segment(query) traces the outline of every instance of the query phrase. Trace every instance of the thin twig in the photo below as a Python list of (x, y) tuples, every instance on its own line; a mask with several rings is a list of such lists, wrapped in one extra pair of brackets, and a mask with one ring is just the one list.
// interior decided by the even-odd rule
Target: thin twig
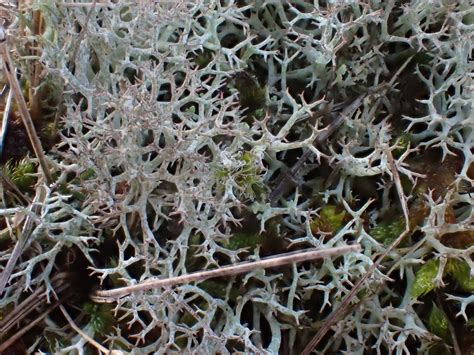
[(101, 302), (110, 303), (115, 301), (120, 298), (135, 292), (161, 287), (171, 286), (205, 280), (210, 278), (219, 277), (231, 276), (262, 268), (269, 268), (323, 258), (359, 251), (362, 247), (358, 244), (350, 245), (332, 248), (288, 253), (270, 257), (258, 261), (241, 263), (223, 267), (213, 270), (198, 272), (180, 276), (163, 279), (151, 279), (132, 286), (123, 287), (104, 291), (97, 291), (91, 295), (91, 299), (96, 302)]
[[(42, 285), (32, 294), (15, 307), (5, 318), (0, 321), (0, 334), (5, 334), (22, 320), (29, 314), (37, 309), (37, 307), (46, 300), (45, 285)], [(26, 326), (21, 327), (16, 333), (11, 336), (4, 342), (0, 344), (0, 353), (2, 353), (14, 343), (28, 332), (60, 304), (60, 302), (57, 298), (57, 301), (46, 309), (37, 317), (32, 321), (28, 322)], [(60, 273), (51, 279), (51, 283), (55, 290), (55, 295), (69, 290), (69, 286), (66, 281), (66, 280), (69, 275), (68, 273)], [(62, 300), (69, 297), (72, 293), (67, 293), (62, 296)]]
[(46, 192), (44, 186), (39, 185), (37, 188), (35, 198), (33, 202), (30, 207), (30, 213), (27, 215), (25, 223), (22, 230), (22, 233), (17, 242), (7, 263), (0, 276), (0, 297), (3, 293), (6, 285), (15, 266), (17, 261), (27, 244), (30, 238), (34, 228), (34, 224), (36, 216), (40, 214), (41, 208), (44, 201), (46, 197)]
[[(28, 72), (29, 80), (29, 93), (30, 113), (32, 117), (36, 120), (40, 118), (41, 110), (41, 93), (37, 89), (40, 80), (41, 70), (41, 62), (38, 60), (29, 62)], [(43, 34), (44, 20), (41, 11), (35, 9), (32, 16), (32, 24), (31, 28), (34, 36), (37, 37)], [(30, 56), (40, 56), (40, 49), (36, 45), (36, 40), (34, 44), (29, 43), (27, 48)]]
[(20, 329), (17, 333), (10, 337), (4, 342), (0, 344), (0, 354), (2, 353), (18, 340), (30, 331), (30, 329), (34, 327), (36, 325), (42, 320), (52, 311), (60, 304), (59, 300), (52, 305), (42, 312), (43, 313), (34, 320), (30, 322), (25, 326)]
[[(341, 125), (354, 114), (361, 105), (366, 97), (370, 95), (382, 96), (388, 89), (393, 88), (396, 80), (412, 59), (414, 57), (412, 56), (406, 60), (393, 76), (388, 83), (382, 83), (374, 87), (369, 88), (366, 93), (360, 95), (338, 114), (334, 121), (329, 124), (325, 130), (321, 131), (315, 139), (313, 145), (321, 144), (327, 140), (334, 132), (338, 130)], [(302, 167), (308, 158), (314, 153), (308, 148), (290, 170), (291, 171), (283, 171), (277, 179), (279, 182), (277, 186), (270, 194), (269, 199), (271, 204), (275, 205), (279, 198), (290, 190), (290, 189), (297, 184), (294, 178)], [(378, 99), (376, 105), (379, 105), (380, 101)]]
[[(307, 149), (291, 169), (287, 172), (283, 172), (277, 180), (279, 183), (275, 189), (270, 194), (269, 199), (272, 205), (276, 203), (280, 197), (287, 193), (295, 184), (294, 178), (306, 161), (313, 153), (310, 149)], [(344, 122), (350, 116), (358, 109), (366, 95), (367, 94), (363, 94), (358, 97), (349, 105), (340, 112), (334, 120), (327, 126), (325, 130), (321, 131), (315, 139), (313, 143), (314, 145), (319, 144), (327, 140)]]
[(18, 109), (33, 149), (41, 167), (43, 174), (48, 185), (53, 184), (53, 180), (42, 146), (41, 142), (37, 134), (24, 97), (21, 90), (20, 86), (16, 77), (16, 71), (10, 56), (6, 39), (0, 45), (0, 57), (3, 58), (4, 64), (3, 66), (11, 89), (18, 106)]
[(108, 354), (110, 353), (110, 351), (81, 330), (75, 323), (69, 315), (66, 310), (62, 304), (60, 304), (59, 307), (64, 316), (72, 328), (87, 341), (96, 348), (103, 353)]
[[(0, 321), (0, 333), (5, 334), (29, 314), (35, 311), (37, 307), (43, 303), (47, 297), (45, 284), (41, 286), (19, 304)], [(54, 288), (56, 295), (70, 288), (66, 279), (71, 275), (65, 271), (54, 276), (51, 280), (51, 286)]]

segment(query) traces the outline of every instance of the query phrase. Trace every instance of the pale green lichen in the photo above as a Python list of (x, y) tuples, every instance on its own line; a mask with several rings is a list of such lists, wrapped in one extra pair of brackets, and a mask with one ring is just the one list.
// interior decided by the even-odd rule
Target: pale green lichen
[[(255, 270), (235, 280), (217, 280), (133, 294), (118, 303), (121, 320), (104, 332), (101, 307), (93, 304), (81, 310), (76, 322), (87, 332), (99, 334), (104, 343), (139, 353), (162, 352), (223, 353), (299, 353), (317, 330), (312, 326), (330, 314), (389, 244), (405, 230), (393, 169), (397, 169), (408, 201), (410, 231), (399, 248), (394, 248), (358, 294), (358, 307), (353, 307), (316, 351), (331, 353), (422, 353), (436, 341), (428, 330), (441, 334), (434, 324), (445, 324), (438, 313), (428, 317), (420, 301), (433, 301), (435, 287), (450, 286), (445, 301), (457, 312), (446, 317), (472, 316), (472, 266), (466, 243), (445, 243), (445, 239), (461, 237), (472, 231), (473, 203), (465, 185), (472, 185), (473, 143), (471, 81), (470, 75), (473, 10), (467, 0), (448, 4), (444, 1), (247, 1), (113, 2), (95, 7), (69, 7), (53, 0), (40, 0), (34, 6), (42, 13), (46, 31), (40, 38), (22, 37), (16, 26), (9, 28), (9, 38), (19, 38), (16, 53), (41, 44), (41, 62), (49, 79), (61, 84), (64, 111), (60, 131), (61, 140), (49, 154), (58, 182), (46, 188), (48, 193), (34, 228), (35, 244), (16, 268), (0, 307), (10, 309), (26, 288), (50, 287), (50, 278), (69, 263), (92, 274), (97, 287), (109, 288), (133, 284), (155, 277), (172, 277), (283, 251), (343, 245), (354, 240), (363, 244), (363, 252), (276, 270)], [(30, 343), (32, 351), (91, 352), (88, 344), (71, 330), (66, 338), (56, 316), (47, 316), (49, 338), (67, 339), (54, 345), (40, 337)], [(348, 107), (363, 93), (368, 94), (332, 135), (318, 145), (313, 142), (338, 116), (334, 110)], [(284, 176), (291, 185), (287, 193), (271, 202), (268, 195)], [(308, 149), (313, 153), (295, 174), (290, 169)], [(407, 62), (392, 88), (383, 86)], [(26, 33), (32, 23), (31, 14), (23, 14)], [(4, 264), (12, 250), (8, 244), (2, 252)], [(24, 74), (28, 72), (26, 61), (16, 58)], [(71, 308), (85, 304), (73, 299)], [(245, 218), (249, 210), (255, 218)], [(6, 209), (6, 215), (18, 209)]]

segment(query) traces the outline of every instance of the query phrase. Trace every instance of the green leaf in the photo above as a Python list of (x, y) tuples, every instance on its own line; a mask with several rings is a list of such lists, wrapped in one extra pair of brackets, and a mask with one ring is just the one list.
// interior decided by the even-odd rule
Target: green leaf
[(439, 261), (435, 259), (431, 259), (422, 266), (416, 273), (415, 278), (411, 291), (411, 295), (413, 298), (417, 298), (426, 294), (433, 290), (435, 287), (434, 280), (438, 273), (439, 269)]
[(433, 303), (433, 307), (429, 315), (428, 322), (428, 329), (434, 334), (445, 340), (449, 339), (448, 319), (443, 311), (434, 304)]

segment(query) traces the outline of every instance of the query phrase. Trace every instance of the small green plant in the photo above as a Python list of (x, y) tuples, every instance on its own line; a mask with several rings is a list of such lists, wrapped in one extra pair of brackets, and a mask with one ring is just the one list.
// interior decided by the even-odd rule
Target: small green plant
[(37, 171), (37, 165), (28, 158), (25, 158), (16, 163), (9, 161), (5, 164), (4, 171), (7, 177), (22, 191), (28, 191), (32, 190), (37, 179), (35, 175)]
[(236, 250), (246, 248), (250, 251), (254, 250), (258, 245), (263, 245), (265, 236), (263, 234), (243, 233), (236, 233), (231, 236), (225, 244), (228, 249), (232, 250)]
[(83, 305), (83, 309), (84, 313), (90, 317), (89, 323), (96, 334), (103, 336), (107, 335), (111, 330), (116, 321), (113, 315), (113, 309), (111, 305), (107, 304), (96, 304), (88, 302)]

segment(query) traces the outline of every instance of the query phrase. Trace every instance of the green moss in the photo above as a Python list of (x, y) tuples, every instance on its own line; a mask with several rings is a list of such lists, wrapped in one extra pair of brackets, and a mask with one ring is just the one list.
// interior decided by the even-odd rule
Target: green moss
[(90, 323), (95, 333), (102, 335), (109, 333), (116, 321), (113, 315), (113, 309), (111, 305), (107, 304), (96, 304), (88, 302), (83, 305), (84, 312), (90, 317)]
[(67, 183), (62, 183), (58, 185), (58, 190), (61, 194), (68, 195), (72, 195), (75, 200), (83, 202), (86, 198), (85, 194), (77, 190), (77, 186), (80, 186), (81, 182), (94, 179), (96, 176), (95, 170), (90, 168), (81, 173), (80, 173), (79, 177), (73, 179)]
[(48, 122), (42, 127), (41, 132), (41, 137), (42, 139), (51, 141), (51, 140), (55, 139), (55, 138), (57, 134), (57, 128), (54, 122)]
[[(195, 324), (196, 326), (197, 321), (196, 317), (192, 314), (188, 312), (185, 312), (180, 318), (179, 323), (181, 323), (186, 325), (189, 327), (193, 327)], [(202, 302), (201, 301), (200, 306), (204, 306), (204, 302)], [(186, 344), (180, 344), (180, 347), (182, 347)]]
[(471, 277), (470, 272), (470, 268), (467, 262), (463, 261), (465, 260), (450, 259), (447, 265), (447, 272), (455, 279), (459, 286), (463, 291), (470, 292), (474, 292), (474, 278)]
[(15, 164), (10, 161), (6, 163), (5, 168), (5, 173), (10, 180), (22, 191), (31, 190), (36, 182), (36, 177), (32, 175), (35, 174), (37, 170), (37, 165), (27, 158), (24, 159)]
[(239, 93), (239, 101), (242, 108), (246, 109), (247, 117), (255, 117), (255, 112), (258, 112), (257, 116), (262, 117), (262, 113), (258, 110), (265, 108), (266, 104), (266, 94), (267, 90), (265, 86), (261, 86), (258, 81), (253, 75), (243, 71), (236, 76), (234, 80), (235, 84), (234, 84)]
[(393, 153), (394, 158), (398, 158), (404, 153), (405, 153), (409, 146), (411, 139), (411, 135), (408, 133), (402, 133), (397, 139), (398, 146), (397, 148), (393, 150), (392, 155)]
[(221, 179), (225, 179), (229, 178), (231, 174), (230, 170), (226, 169), (222, 167), (218, 167), (220, 168), (217, 168), (215, 173), (215, 177), (220, 180)]
[(254, 163), (254, 159), (250, 152), (244, 152), (241, 159), (244, 163), (244, 165), (239, 171), (235, 179), (237, 183), (242, 190), (244, 197), (247, 197), (251, 199), (258, 198), (262, 198), (266, 190), (260, 175), (261, 171)]
[(83, 180), (90, 180), (96, 177), (96, 174), (94, 169), (90, 168), (80, 174), (80, 179)]
[(205, 49), (205, 50), (198, 54), (196, 56), (194, 59), (195, 63), (197, 64), (199, 68), (204, 68), (212, 61), (213, 57), (213, 52), (209, 50)]
[(438, 308), (434, 303), (433, 307), (429, 315), (427, 324), (430, 331), (434, 334), (445, 340), (449, 340), (448, 319), (442, 310)]
[(431, 259), (427, 262), (416, 272), (414, 281), (411, 290), (411, 297), (416, 298), (425, 295), (431, 291), (435, 288), (434, 280), (438, 274), (439, 268), (439, 261), (435, 259)]
[(225, 247), (231, 250), (235, 250), (243, 248), (246, 248), (250, 250), (254, 250), (258, 245), (262, 245), (264, 242), (264, 235), (257, 234), (251, 233), (236, 233), (226, 242)]
[(198, 286), (205, 291), (213, 297), (217, 297), (223, 299), (225, 298), (225, 285), (221, 282), (211, 280), (207, 280), (202, 282)]
[(317, 233), (321, 232), (334, 234), (342, 227), (347, 216), (346, 211), (342, 210), (334, 205), (326, 205), (321, 208), (319, 212), (319, 216), (311, 222), (311, 229), (313, 233)]
[(389, 222), (384, 222), (380, 223), (369, 231), (369, 234), (375, 239), (385, 245), (389, 245), (391, 243), (397, 238), (398, 238), (405, 228), (405, 220), (400, 218), (395, 221)]

